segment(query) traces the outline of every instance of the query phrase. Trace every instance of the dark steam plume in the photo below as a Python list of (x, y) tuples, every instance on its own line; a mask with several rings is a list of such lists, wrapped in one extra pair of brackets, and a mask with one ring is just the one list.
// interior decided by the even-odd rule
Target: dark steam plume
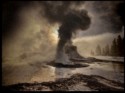
[(79, 6), (85, 2), (53, 2), (47, 1), (49, 2), (42, 2), (42, 3), (44, 10), (44, 16), (47, 18), (49, 22), (53, 24), (54, 23), (60, 23), (61, 27), (60, 25), (58, 32), (59, 32), (59, 37), (60, 39), (58, 45), (57, 52), (56, 61), (67, 61), (64, 59), (66, 59), (64, 51), (64, 48), (66, 44), (67, 43), (71, 42), (72, 34), (74, 32), (78, 30), (79, 29), (84, 30), (88, 29), (91, 22), (90, 17), (88, 15), (87, 11), (82, 9), (83, 10), (79, 10)]

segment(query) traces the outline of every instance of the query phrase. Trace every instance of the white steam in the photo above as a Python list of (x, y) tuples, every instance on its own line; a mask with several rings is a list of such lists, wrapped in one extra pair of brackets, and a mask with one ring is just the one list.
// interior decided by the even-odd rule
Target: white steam
[(3, 61), (8, 61), (19, 62), (23, 61), (24, 62), (28, 62), (32, 61), (33, 62), (40, 61), (40, 62), (53, 60), (55, 55), (56, 50), (57, 42), (58, 39), (56, 34), (54, 34), (57, 29), (58, 29), (58, 25), (56, 24), (52, 25), (47, 22), (40, 14), (41, 9), (39, 5), (35, 4), (33, 8), (32, 6), (25, 7), (20, 11), (18, 15), (20, 20), (20, 26), (16, 26), (15, 24), (15, 28), (12, 30), (16, 30), (14, 35), (12, 36), (15, 36), (4, 40), (3, 39), (2, 48), (2, 55)]

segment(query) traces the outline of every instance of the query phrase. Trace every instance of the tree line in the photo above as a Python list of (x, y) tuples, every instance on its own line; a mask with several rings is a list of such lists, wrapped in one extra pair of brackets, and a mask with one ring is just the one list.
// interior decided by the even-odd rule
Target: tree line
[(118, 37), (113, 39), (112, 43), (109, 45), (110, 44), (106, 44), (106, 46), (102, 47), (99, 45), (96, 46), (95, 51), (91, 50), (91, 55), (96, 55), (96, 56), (100, 55), (105, 56), (124, 56), (124, 36), (122, 39), (120, 35), (118, 35)]

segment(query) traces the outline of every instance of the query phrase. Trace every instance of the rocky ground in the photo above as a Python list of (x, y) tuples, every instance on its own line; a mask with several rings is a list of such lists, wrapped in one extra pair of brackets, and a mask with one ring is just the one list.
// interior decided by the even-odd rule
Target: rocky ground
[(74, 75), (73, 75), (69, 78), (61, 78), (57, 80), (54, 82), (50, 82), (36, 83), (38, 82), (34, 83), (24, 83), (16, 84), (8, 86), (6, 86), (2, 87), (6, 90), (19, 91), (123, 91), (124, 89), (124, 84), (110, 80), (107, 79), (103, 77), (95, 75), (88, 75), (76, 74)]

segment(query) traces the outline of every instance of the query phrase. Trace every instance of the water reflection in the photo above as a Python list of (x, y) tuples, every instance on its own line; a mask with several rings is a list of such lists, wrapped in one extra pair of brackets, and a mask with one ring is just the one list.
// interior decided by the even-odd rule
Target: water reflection
[(119, 63), (115, 64), (112, 63), (112, 66), (114, 70), (114, 74), (116, 75), (114, 75), (118, 82), (124, 82), (124, 64), (117, 64)]
[[(88, 67), (74, 68), (61, 68), (48, 65), (39, 64), (40, 65), (30, 64), (23, 64), (21, 63), (17, 65), (16, 64), (14, 65), (6, 64), (2, 64), (2, 83), (3, 85), (7, 85), (19, 83), (26, 83), (26, 82), (30, 83), (39, 82), (43, 82), (54, 81), (59, 78), (65, 78), (69, 77), (74, 74), (79, 73), (87, 75), (97, 75), (102, 76), (108, 79), (113, 80), (124, 83), (124, 65), (123, 63), (101, 62), (94, 62), (92, 63), (88, 63), (89, 66)], [(85, 63), (79, 62), (82, 64), (84, 64)], [(35, 63), (37, 64), (39, 63)]]
[(56, 68), (55, 73), (56, 73), (55, 76), (56, 74), (56, 79), (61, 78), (67, 78), (71, 76), (73, 74), (71, 74), (74, 69), (75, 71), (75, 68)]
[(88, 65), (90, 66), (86, 67), (73, 69), (69, 68), (56, 68), (56, 78), (66, 78), (74, 74), (79, 73), (87, 75), (97, 75), (102, 76), (108, 79), (113, 80), (124, 83), (124, 67), (123, 63), (112, 63), (108, 62), (110, 63), (104, 62), (94, 62), (90, 64)]
[(38, 63), (28, 64), (23, 63), (23, 64), (21, 63), (17, 63), (19, 64), (2, 64), (2, 85), (9, 85), (19, 83), (28, 83), (41, 82), (54, 81), (55, 79), (55, 67), (50, 66)]
[(124, 71), (124, 64), (115, 63), (115, 65), (113, 62), (112, 64), (114, 71), (115, 72), (119, 72), (123, 73)]

